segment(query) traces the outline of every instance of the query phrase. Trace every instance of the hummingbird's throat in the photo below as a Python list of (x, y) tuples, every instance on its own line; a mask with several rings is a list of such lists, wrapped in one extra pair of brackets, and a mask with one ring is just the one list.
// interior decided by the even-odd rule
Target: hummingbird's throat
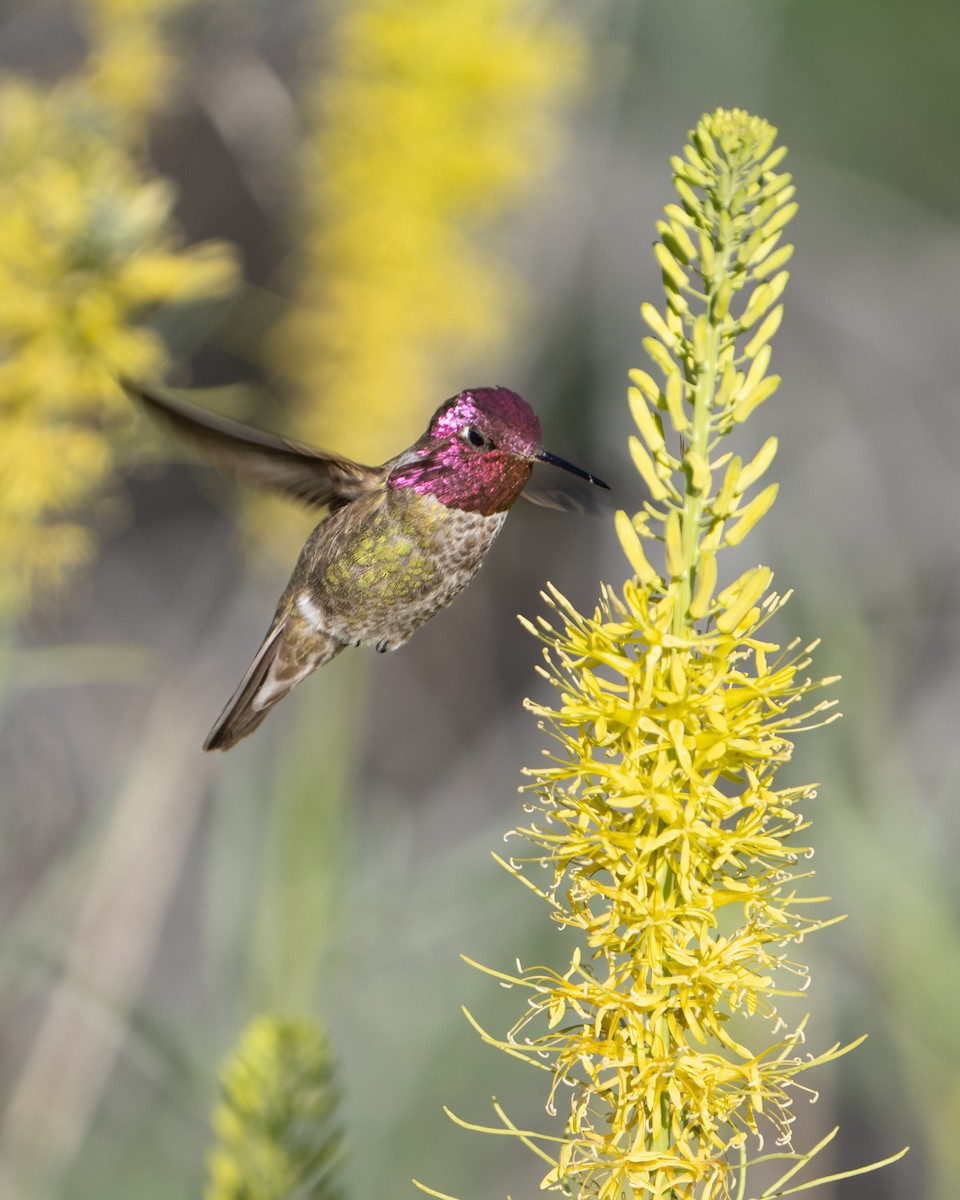
[(388, 478), (387, 486), (395, 489), (408, 488), (421, 495), (431, 495), (447, 507), (483, 515), (491, 515), (510, 509), (531, 477), (533, 463), (504, 451), (466, 452), (454, 440), (432, 446), (420, 452), (419, 460), (396, 468)]

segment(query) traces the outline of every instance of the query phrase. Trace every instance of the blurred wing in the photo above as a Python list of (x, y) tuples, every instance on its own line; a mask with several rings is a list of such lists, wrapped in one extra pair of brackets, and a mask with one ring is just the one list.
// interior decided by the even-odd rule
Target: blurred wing
[(179, 436), (192, 443), (213, 465), (233, 472), (240, 478), (297, 499), (311, 507), (336, 506), (349, 502), (377, 487), (385, 476), (382, 468), (365, 466), (348, 459), (270, 434), (191, 405), (160, 388), (123, 379), (122, 385), (151, 415)]
[(521, 494), (522, 498), (537, 506), (563, 512), (595, 515), (608, 512), (613, 508), (607, 491), (601, 491), (585, 483), (582, 487), (573, 482), (569, 487), (541, 488), (528, 486)]

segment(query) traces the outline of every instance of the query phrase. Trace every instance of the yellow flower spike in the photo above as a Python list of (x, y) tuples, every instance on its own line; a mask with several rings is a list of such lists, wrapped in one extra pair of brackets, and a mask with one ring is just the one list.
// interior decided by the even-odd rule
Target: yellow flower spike
[(336, 445), (367, 461), (380, 461), (415, 423), (430, 412), (450, 382), (492, 359), (512, 329), (524, 293), (519, 275), (477, 236), (507, 212), (553, 160), (560, 137), (558, 115), (580, 76), (583, 51), (572, 27), (544, 11), (532, 0), (352, 0), (338, 5), (321, 49), (325, 65), (312, 100), (312, 129), (302, 160), (300, 305), (278, 324), (272, 339), (275, 361), (297, 394), (299, 434), (322, 445)]
[[(690, 246), (669, 230), (688, 271), (705, 279), (708, 294), (662, 320), (644, 318), (660, 337), (643, 341), (665, 379), (662, 391), (645, 371), (633, 371), (630, 401), (640, 437), (632, 439), (633, 458), (652, 495), (635, 518), (617, 513), (616, 530), (635, 575), (618, 591), (605, 583), (589, 620), (552, 588), (545, 593), (553, 621), (527, 624), (548, 647), (545, 676), (557, 691), (552, 705), (531, 705), (555, 740), (545, 765), (529, 770), (529, 823), (517, 829), (553, 881), (541, 889), (558, 924), (581, 935), (572, 969), (561, 975), (537, 969), (497, 978), (535, 991), (506, 1039), (484, 1038), (553, 1075), (549, 1104), (561, 1103), (560, 1082), (571, 1084), (563, 1137), (543, 1186), (568, 1195), (716, 1200), (747, 1194), (747, 1139), (773, 1134), (799, 1169), (819, 1152), (791, 1149), (792, 1102), (802, 1073), (847, 1052), (845, 1046), (803, 1058), (795, 1050), (802, 1028), (782, 1033), (777, 1003), (807, 971), (786, 952), (831, 920), (813, 917), (804, 884), (801, 807), (815, 796), (814, 784), (778, 788), (776, 773), (793, 755), (793, 735), (821, 721), (829, 703), (811, 700), (820, 683), (806, 677), (809, 654), (798, 641), (781, 648), (762, 629), (787, 599), (769, 591), (773, 572), (756, 566), (718, 590), (719, 550), (742, 537), (769, 509), (776, 483), (739, 505), (773, 462), (777, 440), (770, 437), (747, 464), (717, 444), (739, 428), (743, 403), (771, 388), (769, 316), (756, 315), (760, 345), (744, 378), (733, 364), (743, 359), (745, 334), (735, 314), (751, 310), (751, 257), (762, 252), (772, 221), (778, 236), (793, 210), (771, 127), (739, 110), (704, 116), (685, 156), (674, 161), (682, 208), (672, 205), (666, 219), (682, 228)], [(682, 415), (685, 446), (673, 455), (655, 411)], [(647, 558), (638, 533), (657, 530), (665, 545), (663, 575)], [(767, 286), (753, 312), (777, 301), (781, 284)], [(666, 292), (683, 285), (670, 268), (664, 278)], [(527, 1146), (557, 1139), (523, 1131)], [(756, 218), (762, 236), (744, 257)], [(509, 866), (522, 879), (526, 862)], [(735, 1040), (727, 1024), (740, 1016)]]
[(331, 1200), (339, 1193), (333, 1178), (341, 1153), (341, 1140), (336, 1121), (337, 1098), (328, 1046), (312, 1020), (305, 1018), (259, 1017), (247, 1028), (236, 1050), (221, 1072), (222, 1098), (212, 1117), (218, 1143), (208, 1158), (208, 1181), (204, 1200), (282, 1200), (295, 1194), (306, 1200)]

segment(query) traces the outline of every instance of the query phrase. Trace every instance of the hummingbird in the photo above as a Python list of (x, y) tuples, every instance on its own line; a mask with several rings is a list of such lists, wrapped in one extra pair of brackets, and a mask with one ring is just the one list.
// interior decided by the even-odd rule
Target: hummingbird
[(259, 650), (204, 742), (204, 750), (227, 750), (256, 729), (273, 706), (306, 677), (351, 645), (370, 644), (381, 653), (399, 648), (427, 620), (449, 604), (477, 572), (515, 501), (521, 496), (549, 507), (576, 507), (549, 493), (525, 492), (536, 462), (554, 465), (600, 488), (609, 488), (599, 478), (542, 449), (538, 416), (518, 394), (500, 386), (465, 389), (439, 406), (421, 437), (412, 446), (376, 467), (261, 431), (196, 407), (155, 386), (124, 380), (122, 385), (153, 417), (193, 444), (211, 462), (253, 482), (327, 512), (308, 537)]

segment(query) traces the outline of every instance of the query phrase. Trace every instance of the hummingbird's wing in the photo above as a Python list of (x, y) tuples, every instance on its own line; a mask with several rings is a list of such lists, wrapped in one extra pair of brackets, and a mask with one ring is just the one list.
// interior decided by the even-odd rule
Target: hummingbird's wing
[(384, 468), (364, 466), (349, 459), (276, 436), (196, 407), (155, 386), (123, 379), (122, 386), (153, 416), (179, 436), (191, 442), (214, 465), (234, 472), (238, 477), (294, 498), (312, 507), (340, 506), (376, 489), (384, 481)]
[(578, 487), (575, 483), (568, 488), (560, 487), (546, 489), (537, 487), (527, 487), (521, 494), (521, 498), (537, 506), (563, 512), (594, 515), (610, 511), (611, 505), (604, 493), (588, 486)]

